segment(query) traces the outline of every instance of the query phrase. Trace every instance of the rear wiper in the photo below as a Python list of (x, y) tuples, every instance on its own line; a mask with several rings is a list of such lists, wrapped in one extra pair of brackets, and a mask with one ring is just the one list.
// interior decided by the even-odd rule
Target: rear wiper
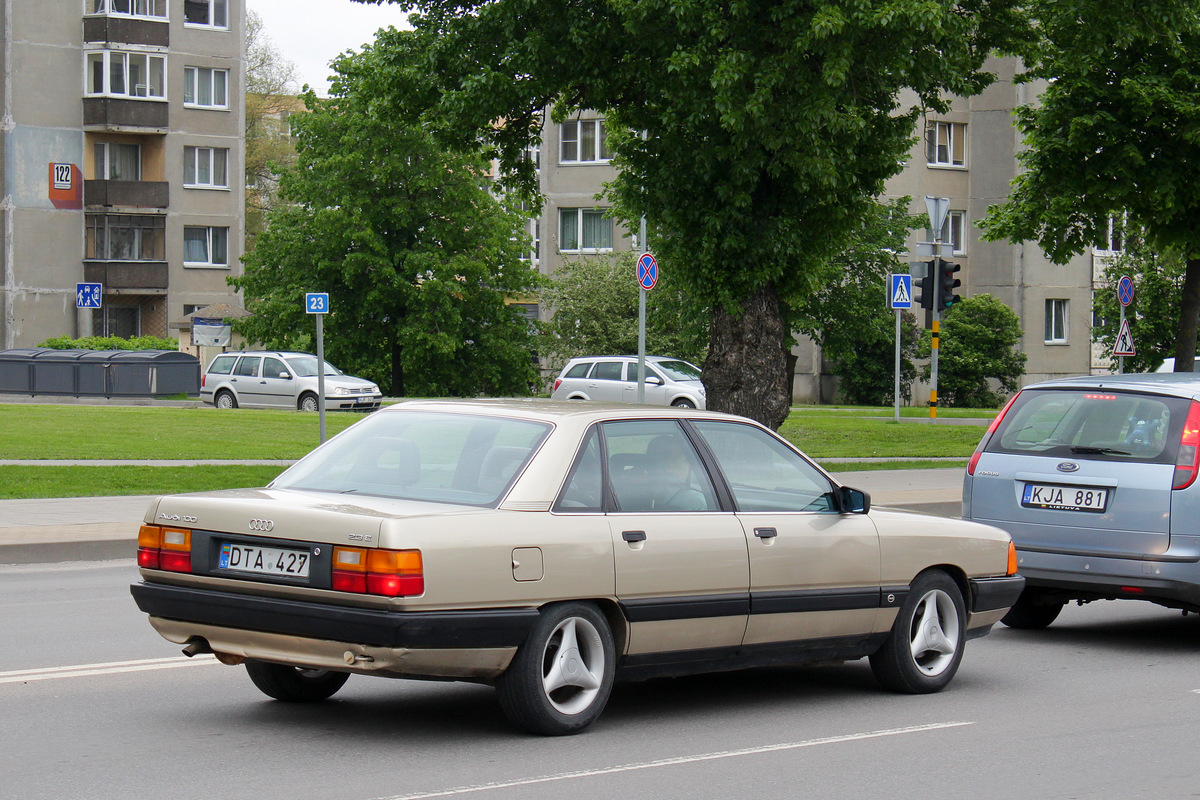
[(1070, 449), (1073, 454), (1104, 454), (1131, 455), (1130, 452), (1107, 447), (1073, 446)]

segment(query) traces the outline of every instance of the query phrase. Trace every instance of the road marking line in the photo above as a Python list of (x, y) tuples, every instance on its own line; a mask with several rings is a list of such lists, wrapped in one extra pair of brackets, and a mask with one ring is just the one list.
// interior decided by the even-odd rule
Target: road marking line
[(852, 734), (733, 750), (686, 756), (600, 768), (548, 775), (508, 781), (458, 787), (438, 791), (392, 796), (376, 800), (421, 800), (561, 781), (715, 760), (720, 759), (762, 754), (824, 745), (953, 728), (975, 724), (971, 722), (945, 722)]
[(177, 657), (115, 662), (0, 672), (0, 684), (17, 683), (54, 679), (85, 677), (214, 664), (218, 663), (213, 656)]

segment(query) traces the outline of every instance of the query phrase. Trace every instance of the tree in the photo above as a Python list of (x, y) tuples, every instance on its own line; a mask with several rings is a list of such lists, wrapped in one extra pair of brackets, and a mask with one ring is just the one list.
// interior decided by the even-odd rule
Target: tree
[(340, 58), (331, 100), (320, 101), (310, 92), (304, 97), (312, 112), (294, 119), (298, 164), (282, 174), (281, 191), (286, 203), (273, 209), (255, 250), (246, 256), (245, 276), (229, 280), (244, 291), (253, 316), (240, 327), (248, 339), (279, 347), (310, 345), (311, 322), (301, 305), (305, 291), (328, 291), (331, 310), (325, 321), (326, 349), (332, 361), (378, 382), (393, 395), (527, 394), (537, 377), (530, 324), (506, 300), (533, 292), (538, 277), (520, 258), (530, 242), (513, 235), (523, 221), (505, 198), (492, 195), (487, 162), (478, 156), (450, 155), (435, 145), (421, 126), (378, 110), (373, 104), (374, 52)]
[[(710, 408), (741, 412), (776, 428), (787, 415), (791, 400), (785, 367), (792, 334), (784, 322), (785, 307), (798, 302), (816, 287), (822, 269), (906, 157), (919, 111), (946, 108), (940, 92), (974, 95), (991, 80), (979, 68), (992, 49), (1026, 31), (1017, 0), (917, 3), (870, 0), (849, 4), (828, 0), (746, 2), (647, 0), (418, 0), (411, 31), (389, 30), (376, 41), (388, 57), (383, 76), (396, 114), (422, 114), (447, 142), (467, 148), (484, 138), (504, 165), (507, 179), (534, 195), (534, 168), (522, 156), (541, 136), (544, 108), (557, 120), (576, 109), (597, 109), (607, 117), (620, 174), (607, 190), (619, 217), (629, 223), (645, 215), (652, 228), (651, 244), (665, 270), (677, 271), (683, 288), (711, 311), (710, 345), (704, 368)], [(903, 107), (897, 97), (907, 88), (915, 106)]]
[(295, 162), (295, 150), (288, 131), (288, 118), (290, 114), (304, 109), (300, 99), (296, 97), (298, 73), (295, 63), (283, 57), (266, 34), (261, 17), (251, 9), (247, 9), (245, 27), (245, 143), (246, 249), (253, 249), (254, 240), (264, 227), (267, 215), (277, 202), (279, 172)]
[(1103, 239), (1110, 219), (1127, 213), (1130, 226), (1144, 230), (1149, 245), (1182, 253), (1186, 261), (1174, 347), (1177, 371), (1193, 371), (1200, 303), (1200, 174), (1189, 166), (1200, 162), (1200, 7), (1192, 0), (1164, 0), (1135, 9), (1109, 0), (1042, 0), (1034, 4), (1040, 45), (1027, 53), (1028, 70), (1019, 81), (1048, 80), (1036, 103), (1018, 109), (1017, 122), (1029, 148), (1018, 156), (1023, 167), (1008, 201), (992, 209), (984, 225), (989, 239), (1034, 240), (1059, 264)]
[[(910, 199), (906, 197), (872, 208), (861, 225), (849, 234), (844, 250), (832, 261), (826, 277), (819, 287), (800, 304), (791, 323), (793, 330), (806, 334), (821, 346), (839, 380), (839, 391), (847, 402), (869, 405), (890, 405), (894, 398), (895, 317), (886, 302), (886, 282), (889, 273), (907, 272), (907, 266), (899, 263), (896, 253), (903, 251), (908, 230), (921, 224), (921, 218), (905, 213)], [(901, 394), (906, 397), (916, 376), (916, 367), (912, 360), (917, 356), (920, 336), (914, 315), (905, 312), (902, 316)]]
[(1124, 251), (1104, 268), (1103, 280), (1110, 287), (1095, 294), (1093, 310), (1099, 324), (1093, 330), (1093, 339), (1104, 346), (1106, 356), (1111, 357), (1119, 331), (1120, 308), (1115, 289), (1121, 276), (1130, 275), (1135, 287), (1133, 302), (1124, 311), (1136, 348), (1136, 355), (1124, 357), (1125, 372), (1149, 372), (1157, 368), (1165, 358), (1174, 354), (1180, 314), (1180, 299), (1186, 268), (1185, 260), (1176, 253), (1158, 254), (1146, 246), (1139, 236), (1128, 236)]
[[(635, 280), (637, 254), (631, 252), (602, 256), (591, 256), (571, 260), (555, 272), (548, 287), (540, 294), (543, 302), (555, 314), (547, 326), (539, 351), (557, 366), (573, 357), (596, 354), (632, 354), (637, 352), (639, 288)], [(656, 287), (647, 293), (646, 336), (646, 353), (668, 355), (698, 363), (703, 359), (708, 335), (706, 309), (691, 301), (668, 273), (662, 273)]]
[[(1019, 351), (1022, 329), (1019, 317), (1006, 305), (986, 294), (981, 294), (959, 301), (946, 312), (940, 326), (939, 350), (938, 400), (940, 405), (981, 408), (995, 408), (1002, 404), (1005, 395), (1015, 392), (1025, 368), (1026, 354)], [(993, 380), (997, 382), (1003, 394), (999, 394), (990, 387)], [(923, 367), (923, 378), (929, 380), (930, 366)], [(924, 349), (928, 355), (928, 335)]]

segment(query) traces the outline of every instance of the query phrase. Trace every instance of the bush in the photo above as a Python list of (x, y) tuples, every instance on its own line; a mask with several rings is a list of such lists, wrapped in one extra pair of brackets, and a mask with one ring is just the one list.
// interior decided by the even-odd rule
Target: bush
[(60, 350), (74, 349), (95, 350), (178, 350), (179, 341), (169, 338), (164, 338), (152, 336), (143, 336), (126, 339), (118, 337), (101, 337), (93, 336), (76, 339), (64, 336), (48, 339), (37, 346)]
[[(980, 408), (995, 408), (1002, 404), (1006, 395), (1010, 395), (1018, 389), (1018, 380), (1025, 372), (1026, 354), (1016, 350), (1020, 343), (1022, 330), (1018, 316), (1006, 305), (986, 294), (964, 299), (950, 308), (941, 324), (939, 358), (938, 405)], [(923, 370), (923, 378), (929, 379), (930, 369), (927, 365)], [(992, 387), (993, 380), (998, 383), (1002, 393), (997, 393)]]

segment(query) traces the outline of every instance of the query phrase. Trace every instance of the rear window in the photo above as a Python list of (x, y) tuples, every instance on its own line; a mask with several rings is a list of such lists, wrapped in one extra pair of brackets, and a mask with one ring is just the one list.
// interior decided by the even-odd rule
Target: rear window
[(1063, 458), (1163, 463), (1174, 463), (1182, 429), (1189, 406), (1188, 399), (1090, 388), (1086, 390), (1027, 390), (1021, 394), (986, 447), (986, 451)]
[(233, 366), (237, 359), (237, 355), (221, 355), (214, 359), (208, 369), (208, 374), (229, 374), (232, 370)]
[(563, 377), (568, 378), (581, 378), (586, 376), (588, 370), (591, 366), (593, 362), (581, 362), (569, 368), (566, 372)]

